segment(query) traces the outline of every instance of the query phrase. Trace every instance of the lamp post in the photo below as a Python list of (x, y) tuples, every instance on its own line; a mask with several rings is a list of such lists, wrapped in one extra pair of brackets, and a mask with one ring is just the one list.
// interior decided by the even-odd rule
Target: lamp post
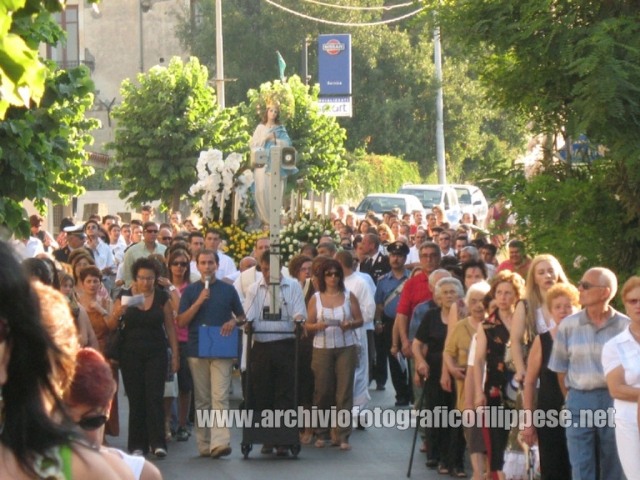
[(222, 9), (221, 0), (216, 0), (215, 7), (216, 16), (215, 20), (216, 38), (216, 93), (218, 104), (221, 108), (225, 108), (224, 60), (223, 53), (222, 13)]
[(440, 28), (436, 25), (434, 32), (434, 52), (435, 74), (438, 87), (436, 97), (436, 152), (437, 162), (438, 180), (440, 184), (447, 184), (446, 175), (445, 152), (443, 117), (443, 101), (442, 70), (441, 46), (440, 37)]

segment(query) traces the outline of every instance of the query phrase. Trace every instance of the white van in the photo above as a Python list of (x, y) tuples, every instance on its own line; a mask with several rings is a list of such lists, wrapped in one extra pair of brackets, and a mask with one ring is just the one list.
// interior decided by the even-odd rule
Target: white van
[(451, 186), (455, 189), (463, 213), (467, 213), (474, 214), (477, 219), (478, 226), (484, 228), (488, 212), (488, 203), (481, 189), (473, 185), (465, 185), (457, 184)]
[(381, 216), (383, 212), (390, 211), (395, 208), (399, 208), (402, 214), (413, 212), (415, 210), (424, 210), (419, 199), (412, 195), (387, 193), (373, 193), (366, 196), (355, 209), (354, 212), (358, 219), (364, 218), (368, 211), (372, 211)]
[(462, 212), (455, 189), (450, 185), (441, 185), (439, 184), (431, 185), (408, 184), (402, 186), (398, 191), (398, 193), (413, 195), (419, 199), (425, 211), (430, 212), (435, 205), (439, 206), (444, 213), (446, 220), (452, 225), (456, 225), (461, 221)]

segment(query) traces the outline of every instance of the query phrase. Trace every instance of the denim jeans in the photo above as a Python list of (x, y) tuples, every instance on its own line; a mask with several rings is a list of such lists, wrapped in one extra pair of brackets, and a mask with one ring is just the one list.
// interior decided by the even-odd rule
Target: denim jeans
[(607, 389), (585, 390), (570, 389), (567, 399), (566, 406), (571, 413), (571, 421), (566, 431), (568, 448), (573, 480), (596, 480), (597, 476), (596, 468), (599, 460), (600, 480), (618, 480), (625, 479), (617, 453), (614, 428), (610, 426), (579, 425), (581, 411), (585, 412), (591, 410), (605, 410), (613, 408), (613, 401)]

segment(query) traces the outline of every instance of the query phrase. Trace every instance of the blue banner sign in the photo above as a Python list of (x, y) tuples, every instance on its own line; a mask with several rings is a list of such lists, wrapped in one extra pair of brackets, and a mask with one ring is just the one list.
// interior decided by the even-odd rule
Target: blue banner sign
[(320, 86), (320, 96), (349, 96), (352, 94), (351, 75), (351, 36), (348, 34), (331, 34), (329, 35), (320, 35), (318, 41), (319, 80)]

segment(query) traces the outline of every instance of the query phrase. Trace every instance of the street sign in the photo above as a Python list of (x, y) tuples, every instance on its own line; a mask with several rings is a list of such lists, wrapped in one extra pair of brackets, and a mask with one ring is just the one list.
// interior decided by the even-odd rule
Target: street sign
[(319, 70), (320, 96), (349, 96), (352, 94), (351, 75), (351, 36), (348, 34), (331, 34), (329, 35), (319, 35), (318, 40), (318, 56)]

